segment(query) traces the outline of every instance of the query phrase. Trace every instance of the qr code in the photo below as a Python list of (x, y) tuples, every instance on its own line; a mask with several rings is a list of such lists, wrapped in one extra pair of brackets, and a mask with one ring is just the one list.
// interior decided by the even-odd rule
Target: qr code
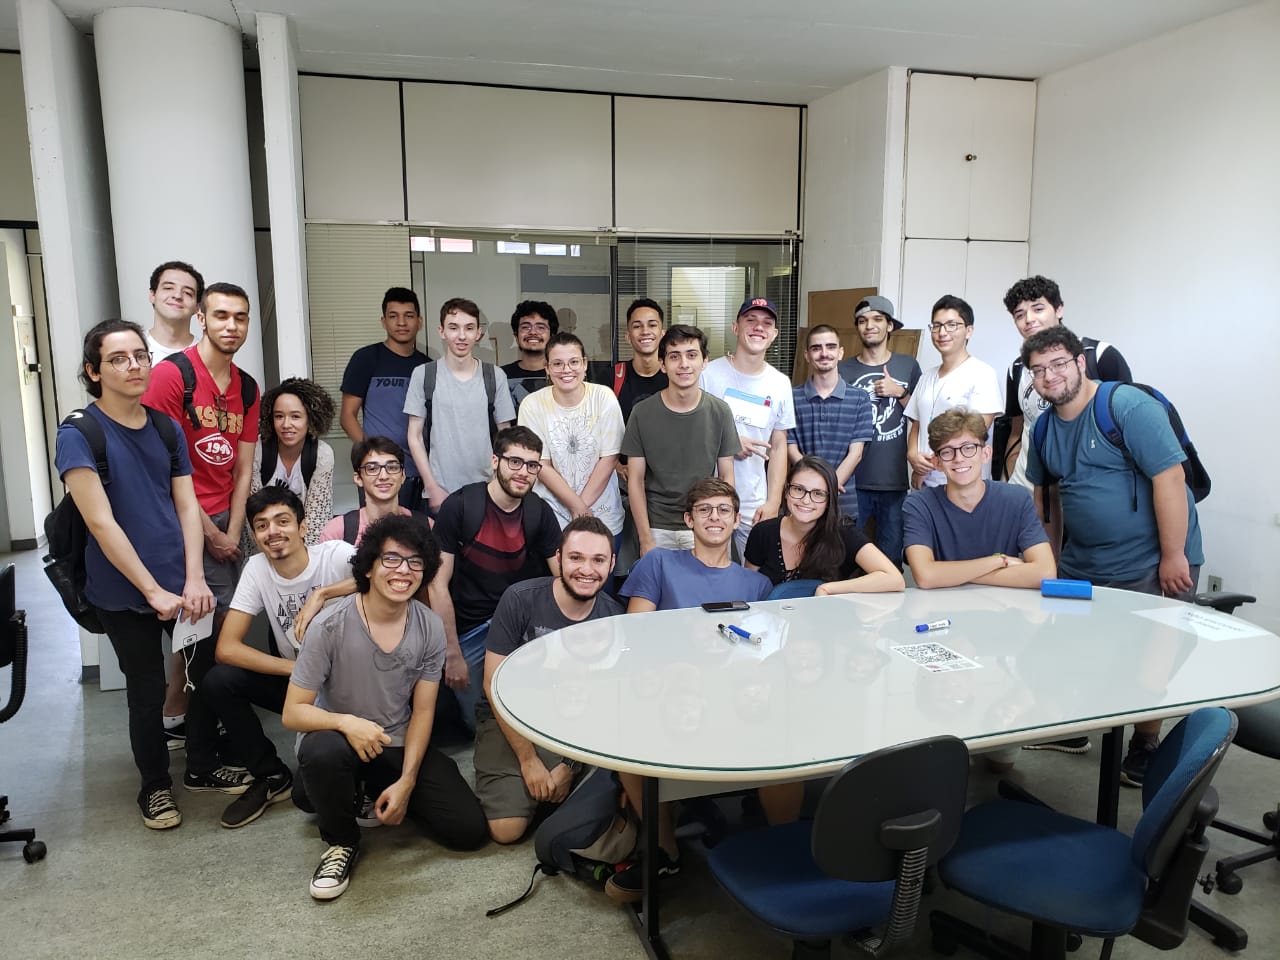
[(932, 672), (943, 672), (977, 668), (981, 665), (940, 643), (920, 643), (894, 646), (893, 650), (919, 666)]

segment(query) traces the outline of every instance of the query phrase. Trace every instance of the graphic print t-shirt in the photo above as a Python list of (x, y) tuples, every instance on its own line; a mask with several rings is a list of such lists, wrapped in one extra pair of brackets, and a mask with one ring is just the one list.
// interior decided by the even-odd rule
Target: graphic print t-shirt
[(270, 624), (273, 653), (286, 659), (295, 659), (299, 647), (294, 637), (294, 620), (314, 588), (339, 582), (352, 576), (350, 561), (355, 551), (351, 545), (340, 540), (320, 543), (308, 549), (309, 563), (301, 574), (293, 578), (283, 578), (272, 568), (263, 554), (255, 554), (246, 562), (230, 607), (253, 616), (266, 610)]

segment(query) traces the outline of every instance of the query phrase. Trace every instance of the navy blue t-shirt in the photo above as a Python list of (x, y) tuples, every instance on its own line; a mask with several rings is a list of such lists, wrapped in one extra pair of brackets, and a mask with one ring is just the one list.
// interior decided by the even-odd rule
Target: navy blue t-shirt
[(909, 492), (903, 507), (905, 547), (920, 545), (930, 548), (936, 561), (968, 560), (1001, 553), (1017, 557), (1030, 547), (1048, 540), (1037, 516), (1030, 492), (1020, 485), (985, 480), (986, 492), (972, 513), (966, 512), (949, 501), (943, 485)]
[(410, 377), (414, 369), (429, 360), (428, 356), (417, 349), (408, 357), (397, 354), (380, 342), (360, 348), (353, 354), (345, 369), (340, 389), (343, 394), (360, 397), (362, 401), (364, 432), (366, 436), (382, 435), (395, 440), (406, 453), (404, 467), (406, 476), (417, 477), (417, 467), (409, 453), (407, 441), (408, 417), (403, 410)]
[[(110, 482), (104, 487), (115, 520), (125, 533), (144, 566), (163, 589), (181, 595), (186, 579), (184, 540), (172, 498), (171, 479), (175, 476), (190, 476), (192, 468), (185, 443), (178, 443), (178, 469), (171, 471), (170, 454), (162, 436), (147, 422), (141, 429), (132, 429), (115, 422), (92, 404), (85, 411), (101, 424), (105, 436)], [(109, 562), (91, 533), (85, 553), (87, 599), (95, 606), (108, 611), (150, 610), (141, 593)], [(60, 476), (77, 467), (97, 468), (87, 440), (76, 427), (63, 425), (57, 432), (55, 462)], [(175, 422), (176, 436), (182, 437), (182, 427)]]

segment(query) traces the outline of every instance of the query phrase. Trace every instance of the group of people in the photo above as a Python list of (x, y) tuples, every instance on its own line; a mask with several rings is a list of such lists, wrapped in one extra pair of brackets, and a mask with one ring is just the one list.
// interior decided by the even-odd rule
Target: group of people
[[(757, 601), (786, 586), (822, 595), (904, 590), (903, 555), (919, 588), (976, 583), (1028, 588), (1057, 573), (1130, 588), (1179, 595), (1193, 588), (1201, 559), (1194, 507), (1181, 482), (1180, 449), (1159, 403), (1137, 389), (1113, 395), (1127, 450), (1110, 449), (1087, 411), (1100, 376), (1129, 372), (1117, 350), (1066, 330), (1057, 286), (1041, 276), (1018, 282), (1005, 300), (1025, 341), (1002, 395), (993, 369), (967, 353), (974, 313), (960, 298), (942, 297), (928, 324), (942, 364), (926, 372), (888, 346), (900, 324), (888, 299), (868, 296), (854, 311), (863, 349), (846, 360), (836, 329), (818, 324), (804, 338), (810, 377), (797, 388), (765, 359), (779, 332), (778, 309), (765, 297), (745, 301), (733, 323), (734, 353), (711, 360), (702, 330), (666, 322), (660, 304), (642, 297), (625, 313), (630, 359), (593, 370), (581, 340), (560, 328), (554, 307), (538, 300), (519, 303), (510, 320), (520, 359), (501, 368), (473, 356), (484, 330), (474, 301), (448, 299), (438, 313), (442, 356), (434, 361), (416, 347), (423, 317), (413, 290), (390, 288), (381, 303), (385, 339), (355, 352), (342, 378), (339, 423), (352, 441), (351, 466), (361, 505), (333, 516), (332, 398), (315, 382), (293, 377), (264, 392), (233, 361), (251, 322), (248, 295), (232, 283), (205, 284), (193, 265), (168, 261), (151, 275), (152, 329), (112, 319), (87, 332), (80, 378), (94, 401), (59, 428), (56, 465), (89, 530), (86, 595), (98, 610), (126, 678), (131, 748), (142, 779), (137, 801), (146, 827), (166, 830), (182, 823), (169, 772), (169, 749), (186, 747), (185, 789), (233, 795), (220, 824), (239, 829), (285, 799), (314, 814), (325, 849), (309, 885), (317, 900), (342, 895), (359, 855), (361, 829), (410, 819), (454, 850), (519, 841), (544, 805), (565, 799), (581, 768), (525, 739), (490, 708), (492, 676), (505, 657), (536, 637), (590, 619), (731, 600)], [(475, 733), (475, 781), (469, 785), (431, 734), (448, 717)], [(804, 793), (798, 784), (761, 789), (760, 804), (771, 823), (796, 819)], [(265, 732), (255, 708), (278, 713), (297, 739), (297, 778)], [(998, 459), (1015, 483), (992, 481), (989, 430), (998, 415), (1016, 437)], [(1159, 725), (1136, 732), (1124, 770), (1139, 784)], [(657, 810), (663, 876), (680, 871), (669, 810)], [(606, 889), (620, 901), (640, 897), (640, 869), (615, 872)], [(209, 620), (209, 631), (185, 630), (166, 671), (164, 653), (175, 624)], [(246, 641), (259, 613), (270, 625), (267, 650)], [(642, 807), (638, 780), (621, 778), (635, 809)], [(94, 451), (93, 433), (105, 436), (105, 459)]]

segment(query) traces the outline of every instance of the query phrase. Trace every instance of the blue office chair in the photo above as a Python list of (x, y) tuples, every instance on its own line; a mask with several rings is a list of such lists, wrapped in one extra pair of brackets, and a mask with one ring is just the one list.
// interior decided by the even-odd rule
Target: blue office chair
[(955, 843), (964, 809), (968, 772), (968, 752), (963, 742), (953, 737), (940, 737), (877, 751), (850, 762), (827, 784), (813, 820), (747, 831), (722, 841), (709, 855), (709, 868), (726, 891), (757, 919), (794, 940), (793, 958), (829, 957), (831, 939), (847, 933), (866, 931), (888, 921), (880, 935), (865, 934), (858, 944), (876, 957), (912, 936), (925, 872)]
[(1131, 838), (1114, 829), (1060, 813), (1040, 804), (1001, 799), (983, 803), (966, 813), (959, 841), (938, 867), (943, 883), (989, 906), (1033, 921), (1030, 953), (958, 919), (936, 912), (931, 917), (934, 950), (950, 956), (961, 943), (983, 954), (1005, 960), (1020, 955), (1042, 960), (1063, 960), (1069, 934), (1106, 938), (1101, 960), (1109, 960), (1115, 938), (1129, 933), (1161, 949), (1171, 949), (1185, 939), (1191, 895), (1209, 845), (1202, 836), (1217, 807), (1210, 783), (1236, 731), (1236, 717), (1224, 708), (1201, 708), (1178, 723), (1155, 752), (1142, 788), (1144, 811)]
[(771, 600), (795, 599), (814, 596), (816, 589), (821, 585), (822, 581), (814, 579), (797, 580), (787, 581), (776, 585), (766, 599)]

